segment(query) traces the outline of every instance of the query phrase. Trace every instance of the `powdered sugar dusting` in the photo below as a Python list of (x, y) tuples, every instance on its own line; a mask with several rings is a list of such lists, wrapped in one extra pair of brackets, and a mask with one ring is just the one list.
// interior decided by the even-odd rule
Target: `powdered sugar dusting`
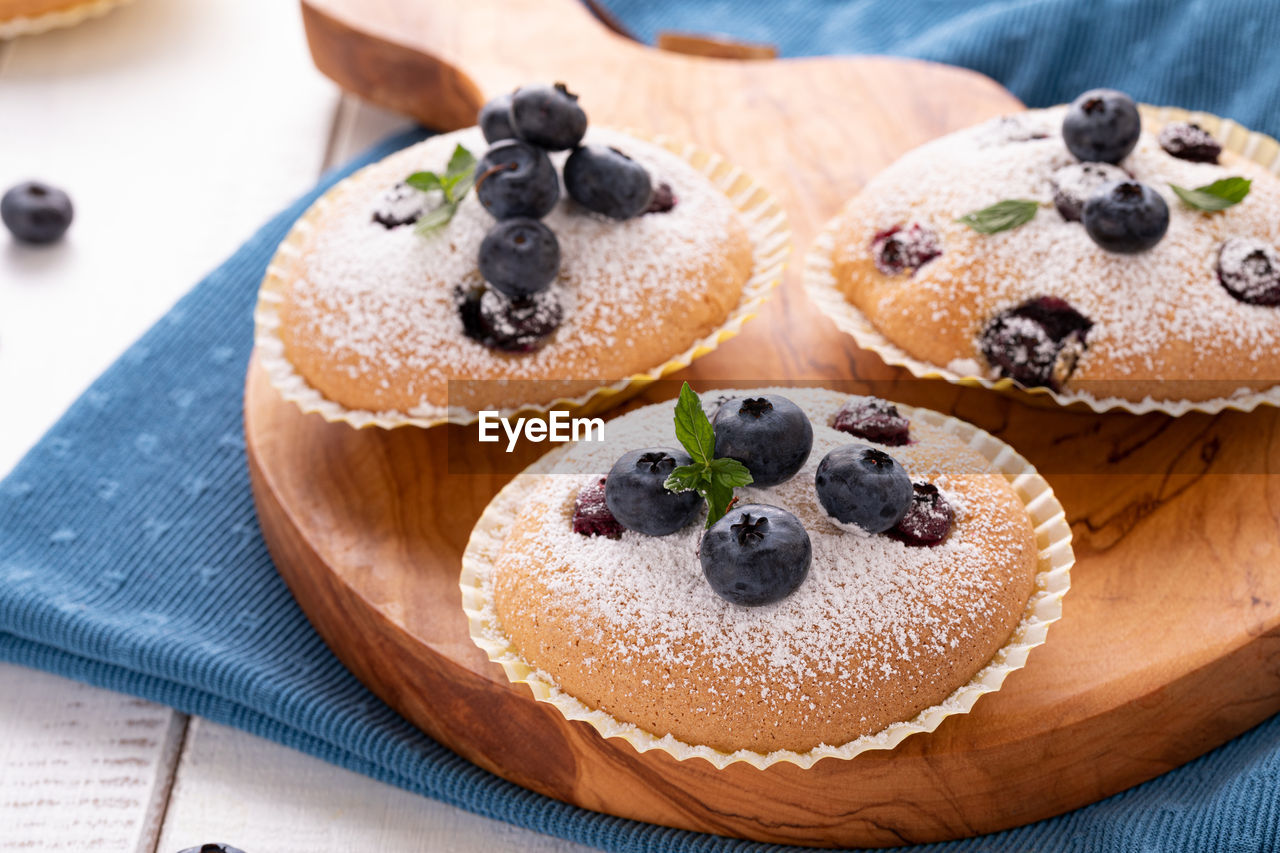
[[(937, 311), (933, 319), (962, 329), (971, 347), (952, 358), (984, 361), (976, 343), (981, 328), (994, 314), (1031, 298), (1060, 296), (1095, 323), (1072, 379), (1118, 378), (1188, 378), (1183, 344), (1194, 340), (1197, 356), (1210, 364), (1219, 358), (1222, 372), (1241, 359), (1274, 359), (1280, 345), (1280, 315), (1271, 307), (1239, 303), (1219, 283), (1215, 268), (1220, 247), (1231, 237), (1247, 237), (1273, 245), (1280, 243), (1280, 184), (1260, 167), (1244, 160), (1224, 165), (1183, 161), (1161, 150), (1154, 133), (1144, 132), (1136, 148), (1119, 166), (1163, 195), (1171, 213), (1170, 227), (1161, 244), (1136, 256), (1109, 253), (1096, 246), (1078, 223), (1065, 221), (1052, 205), (1054, 173), (1076, 162), (1060, 139), (1062, 107), (999, 119), (938, 139), (911, 152), (873, 179), (851, 208), (859, 231), (871, 235), (897, 224), (916, 222), (940, 232), (944, 255), (921, 268), (905, 286), (924, 289)], [(992, 236), (977, 234), (953, 220), (964, 214), (1010, 198), (1033, 199), (1043, 205), (1033, 222)], [(1197, 187), (1232, 175), (1254, 178), (1253, 192), (1240, 204), (1212, 215), (1188, 208), (1168, 186)], [(883, 311), (907, 310), (891, 306), (887, 295)]]
[[(547, 363), (572, 364), (589, 376), (592, 352), (630, 345), (704, 285), (701, 272), (727, 241), (736, 214), (730, 201), (690, 165), (659, 146), (607, 130), (590, 130), (586, 141), (616, 146), (647, 167), (655, 179), (669, 183), (681, 201), (673, 210), (619, 222), (585, 212), (562, 195), (562, 200), (544, 221), (558, 236), (562, 258), (561, 275), (551, 287), (564, 309), (565, 321), (544, 348), (518, 357), (495, 352), (464, 336), (457, 308), (457, 289), (482, 283), (475, 263), (479, 244), (495, 221), (470, 193), (448, 226), (425, 238), (411, 226), (388, 229), (371, 220), (374, 211), (386, 206), (385, 193), (412, 171), (441, 171), (459, 142), (478, 156), (488, 147), (476, 128), (431, 138), (365, 170), (336, 197), (302, 254), (305, 277), (292, 283), (292, 297), (307, 335), (329, 343), (337, 361), (348, 363), (353, 378), (408, 369), (441, 386), (450, 378), (498, 375), (511, 379), (544, 377)], [(566, 154), (551, 155), (559, 167)]]
[[(813, 484), (815, 468), (827, 452), (854, 439), (829, 427), (845, 396), (822, 390), (770, 389), (750, 393), (781, 393), (802, 406), (814, 422), (814, 450), (802, 472), (772, 489), (739, 489), (741, 501), (779, 505), (793, 512), (807, 528), (814, 548), (809, 578), (791, 597), (761, 608), (740, 608), (718, 598), (703, 578), (697, 555), (700, 524), (666, 537), (647, 537), (628, 531), (618, 541), (573, 534), (568, 518), (575, 495), (611, 466), (617, 448), (675, 444), (671, 403), (650, 406), (609, 422), (610, 446), (579, 445), (556, 470), (571, 472), (545, 477), (528, 497), (526, 523), (532, 523), (537, 552), (504, 551), (495, 572), (501, 576), (537, 579), (523, 586), (507, 617), (530, 615), (560, 621), (603, 653), (581, 663), (588, 675), (624, 680), (639, 671), (664, 680), (664, 689), (696, 689), (704, 706), (694, 713), (718, 716), (746, 696), (777, 714), (797, 714), (805, 721), (838, 719), (851, 691), (873, 702), (939, 676), (938, 661), (964, 655), (965, 648), (991, 639), (992, 624), (1013, 624), (1001, 594), (1025, 565), (1028, 527), (1001, 522), (988, 508), (1014, 501), (1002, 476), (951, 433), (924, 423), (912, 423), (913, 445), (889, 449), (914, 479), (931, 481), (955, 509), (955, 527), (945, 542), (933, 548), (910, 547), (887, 536), (853, 536), (834, 525), (818, 503)], [(483, 579), (489, 602), (494, 600), (494, 576)], [(1011, 612), (1014, 622), (1025, 601), (1016, 601)]]

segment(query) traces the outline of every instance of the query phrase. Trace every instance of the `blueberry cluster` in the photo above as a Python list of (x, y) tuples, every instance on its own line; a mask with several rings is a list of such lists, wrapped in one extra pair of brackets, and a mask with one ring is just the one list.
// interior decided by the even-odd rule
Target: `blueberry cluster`
[(560, 271), (560, 247), (555, 234), (541, 221), (560, 201), (561, 179), (547, 153), (572, 150), (563, 167), (564, 188), (573, 200), (590, 211), (621, 220), (655, 210), (670, 210), (675, 200), (666, 184), (664, 198), (657, 198), (647, 169), (615, 148), (581, 144), (589, 122), (576, 97), (564, 84), (525, 86), (489, 101), (479, 112), (478, 123), (490, 147), (477, 164), (475, 172), (477, 199), (499, 221), (482, 241), (477, 262), (487, 286), (465, 293), (461, 307), (466, 334), (489, 346), (522, 353), (538, 347), (558, 326), (563, 313), (550, 287)]
[[(1169, 226), (1169, 209), (1162, 196), (1152, 188), (1112, 169), (1095, 167), (1089, 181), (1091, 191), (1081, 206), (1079, 198), (1067, 198), (1065, 205), (1054, 200), (1064, 218), (1081, 221), (1092, 240), (1105, 250), (1121, 253), (1137, 253), (1151, 248), (1163, 238)], [(1084, 164), (1117, 164), (1133, 150), (1141, 134), (1141, 119), (1135, 102), (1126, 94), (1112, 89), (1096, 89), (1083, 93), (1071, 104), (1063, 121), (1062, 133), (1067, 149)]]
[(477, 121), (490, 147), (475, 167), (475, 189), (478, 200), (498, 221), (481, 242), (478, 255), (479, 270), (488, 287), (473, 289), (465, 295), (461, 308), (465, 333), (488, 346), (522, 353), (537, 348), (559, 325), (563, 312), (550, 286), (560, 272), (560, 246), (554, 233), (541, 221), (560, 201), (560, 178), (547, 153), (576, 147), (587, 130), (587, 118), (576, 97), (563, 84), (526, 86), (488, 102), (480, 111)]
[[(911, 482), (903, 467), (885, 451), (862, 444), (848, 444), (831, 451), (818, 465), (814, 485), (819, 504), (838, 523), (857, 527), (870, 534), (885, 533), (911, 546), (939, 544), (949, 533), (955, 513), (934, 485)], [(705, 580), (722, 599), (744, 606), (758, 606), (778, 601), (793, 593), (807, 577), (812, 556), (812, 543), (800, 520), (783, 508), (764, 504), (738, 504), (735, 499), (723, 516), (709, 526), (698, 549)], [(690, 525), (702, 514), (703, 499), (694, 491), (672, 492), (666, 484), (673, 471), (694, 461), (687, 453), (666, 446), (630, 451), (619, 458), (605, 478), (581, 490), (575, 502), (571, 525), (577, 534), (618, 538), (624, 528), (652, 536), (669, 535)], [(767, 488), (789, 480), (803, 468), (812, 451), (813, 429), (805, 413), (792, 401), (779, 395), (724, 399), (713, 417), (715, 459), (736, 459), (750, 471), (753, 485)], [(909, 424), (893, 405), (874, 397), (851, 398), (835, 415), (835, 428), (869, 440), (894, 445), (908, 444)]]

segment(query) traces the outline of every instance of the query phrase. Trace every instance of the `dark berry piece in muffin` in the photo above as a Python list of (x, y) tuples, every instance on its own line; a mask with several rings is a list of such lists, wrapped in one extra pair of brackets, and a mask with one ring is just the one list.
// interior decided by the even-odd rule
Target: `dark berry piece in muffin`
[(906, 514), (888, 533), (893, 537), (911, 546), (932, 546), (940, 543), (948, 536), (954, 521), (954, 509), (937, 488), (931, 483), (913, 483), (912, 503)]
[(560, 266), (560, 250), (558, 241), (551, 229), (538, 220), (529, 218), (512, 218), (498, 222), (482, 240), (478, 254), (479, 272), (490, 285), (511, 299), (527, 298), (546, 289), (557, 277)]
[(541, 148), (554, 151), (571, 149), (579, 144), (587, 129), (587, 116), (578, 103), (578, 96), (570, 92), (562, 82), (553, 86), (533, 85), (520, 87), (512, 96), (510, 112), (511, 127), (518, 137)]
[(414, 223), (424, 214), (428, 194), (401, 181), (384, 192), (375, 205), (371, 219), (389, 230)]
[(575, 150), (564, 163), (563, 173), (566, 191), (576, 202), (589, 210), (619, 220), (624, 220), (643, 214), (649, 208), (653, 195), (651, 179), (646, 169), (639, 163), (615, 148), (597, 145), (586, 145)]
[(597, 482), (583, 487), (579, 492), (575, 500), (571, 523), (573, 532), (586, 536), (601, 536), (613, 539), (620, 538), (624, 529), (609, 510), (605, 499), (606, 477), (601, 477)]
[(1080, 163), (1066, 166), (1054, 172), (1050, 179), (1055, 207), (1061, 216), (1068, 221), (1080, 221), (1085, 203), (1103, 185), (1114, 182), (1127, 180), (1130, 176), (1122, 169), (1109, 163)]
[(644, 213), (665, 213), (675, 208), (678, 200), (669, 184), (662, 181), (654, 190), (650, 202)]
[(891, 446), (900, 446), (909, 443), (909, 420), (901, 415), (894, 404), (876, 397), (861, 396), (850, 398), (836, 414), (833, 427), (837, 430), (880, 444)]
[(489, 148), (476, 167), (476, 195), (483, 206), (497, 219), (524, 217), (539, 219), (551, 211), (560, 197), (560, 183), (555, 168), (545, 151), (520, 140), (511, 139), (500, 141)]
[(74, 213), (72, 202), (67, 193), (51, 185), (38, 181), (27, 181), (11, 188), (0, 197), (0, 219), (18, 241), (36, 245), (51, 243), (61, 238), (71, 225)]
[(560, 303), (553, 290), (546, 290), (522, 299), (511, 299), (491, 288), (471, 288), (462, 297), (459, 309), (464, 331), (467, 336), (488, 347), (514, 353), (530, 352), (539, 348), (560, 325), (563, 315)]
[(876, 234), (872, 243), (872, 254), (877, 270), (886, 275), (896, 275), (908, 272), (913, 273), (926, 263), (943, 254), (936, 232), (918, 223), (912, 223), (906, 226), (897, 225)]
[(772, 505), (749, 504), (734, 507), (707, 530), (700, 543), (698, 553), (705, 577), (712, 588), (722, 599), (741, 606), (761, 606), (779, 601), (794, 592), (805, 580), (809, 572), (812, 556), (811, 540), (802, 523), (790, 512)]
[(1187, 122), (1177, 122), (1164, 126), (1157, 139), (1163, 150), (1175, 157), (1193, 162), (1218, 163), (1222, 148), (1221, 144), (1207, 131), (1195, 123)]
[(998, 314), (987, 324), (980, 337), (980, 347), (992, 368), (1001, 376), (1011, 378), (1027, 387), (1043, 386), (1059, 391), (1072, 373), (1086, 346), (1086, 338), (1092, 323), (1064, 300), (1054, 297), (1040, 297)]
[(1280, 253), (1275, 246), (1256, 239), (1235, 237), (1226, 241), (1220, 248), (1217, 269), (1220, 283), (1235, 298), (1245, 303), (1267, 306), (1280, 306)]
[(1163, 197), (1150, 186), (1134, 181), (1126, 180), (1103, 185), (1086, 202), (1082, 216), (1082, 222), (1090, 238), (1099, 246), (1108, 251), (1120, 253), (1137, 253), (1150, 249), (1161, 241), (1168, 229), (1170, 217), (1168, 206)]
[(1080, 95), (1069, 107), (1062, 126), (1063, 139), (1069, 151), (1081, 161), (1119, 163), (1136, 145), (1141, 132), (1141, 120), (1135, 102), (1126, 94), (1112, 89), (1095, 89)]

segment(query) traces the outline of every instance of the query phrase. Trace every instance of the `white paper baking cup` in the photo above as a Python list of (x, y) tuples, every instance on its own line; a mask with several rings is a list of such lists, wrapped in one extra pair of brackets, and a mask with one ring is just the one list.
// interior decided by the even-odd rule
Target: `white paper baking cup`
[[(490, 503), (475, 526), (463, 556), (460, 587), (471, 638), (513, 683), (527, 684), (536, 699), (553, 705), (568, 719), (588, 723), (604, 737), (624, 739), (638, 751), (661, 750), (680, 760), (702, 758), (719, 769), (740, 761), (762, 769), (783, 761), (806, 768), (825, 758), (849, 759), (869, 750), (892, 749), (913, 733), (934, 731), (948, 717), (969, 712), (980, 697), (999, 689), (1009, 674), (1023, 667), (1031, 650), (1045, 642), (1049, 626), (1061, 617), (1063, 598), (1070, 586), (1070, 570), (1075, 561), (1071, 532), (1062, 507), (1047, 481), (1012, 447), (972, 424), (938, 412), (894, 403), (903, 415), (949, 431), (990, 461), (993, 469), (1007, 478), (1031, 518), (1039, 550), (1034, 590), (1012, 635), (986, 666), (939, 704), (925, 709), (911, 720), (895, 723), (883, 730), (837, 746), (823, 746), (804, 752), (781, 750), (765, 754), (748, 750), (727, 752), (656, 735), (587, 705), (558, 689), (549, 676), (530, 665), (500, 630), (485, 581), (499, 554), (506, 535), (530, 489), (559, 463), (572, 444), (551, 451), (511, 481)], [(717, 391), (704, 392), (713, 398)]]
[[(672, 138), (626, 131), (629, 135), (663, 147), (692, 165), (732, 202), (741, 217), (752, 246), (753, 268), (736, 305), (717, 329), (651, 369), (593, 389), (581, 395), (545, 401), (522, 401), (500, 409), (502, 416), (545, 414), (552, 410), (566, 410), (576, 415), (596, 414), (623, 400), (664, 376), (684, 368), (740, 333), (743, 324), (754, 317), (780, 281), (789, 251), (791, 234), (785, 211), (766, 189), (743, 171), (711, 151)], [(297, 255), (307, 233), (341, 187), (340, 183), (320, 198), (297, 222), (280, 246), (261, 287), (255, 315), (257, 352), (275, 387), (283, 398), (298, 405), (305, 413), (317, 413), (328, 422), (343, 422), (357, 428), (371, 427), (393, 428), (404, 426), (431, 427), (447, 423), (468, 424), (476, 422), (478, 414), (458, 407), (425, 406), (412, 412), (352, 410), (326, 397), (308, 383), (285, 357), (283, 343), (278, 335), (279, 320), (277, 310), (285, 285), (280, 261)], [(358, 178), (359, 172), (345, 180)]]
[[(1083, 405), (1099, 413), (1117, 409), (1140, 415), (1157, 411), (1176, 416), (1196, 412), (1215, 414), (1225, 410), (1251, 411), (1262, 405), (1280, 405), (1280, 385), (1261, 391), (1243, 388), (1233, 395), (1201, 401), (1144, 399), (1137, 401), (1119, 397), (1100, 397), (1078, 390), (1055, 391), (1046, 387), (1025, 387), (1006, 377), (996, 378), (960, 373), (947, 367), (928, 363), (913, 357), (879, 331), (869, 318), (840, 291), (833, 273), (832, 257), (839, 217), (827, 223), (807, 253), (803, 275), (807, 297), (842, 331), (854, 338), (859, 347), (874, 352), (887, 364), (905, 368), (918, 378), (939, 379), (966, 386), (987, 388), (1027, 399), (1050, 401), (1062, 406)], [(1161, 127), (1172, 122), (1189, 121), (1197, 123), (1221, 142), (1224, 148), (1253, 161), (1280, 175), (1280, 142), (1264, 134), (1251, 131), (1229, 120), (1208, 114), (1171, 107), (1139, 106), (1145, 127)]]
[(26, 35), (34, 35), (50, 30), (74, 25), (86, 20), (100, 16), (117, 7), (133, 1), (131, 0), (92, 0), (64, 9), (33, 16), (21, 16), (0, 21), (0, 41)]

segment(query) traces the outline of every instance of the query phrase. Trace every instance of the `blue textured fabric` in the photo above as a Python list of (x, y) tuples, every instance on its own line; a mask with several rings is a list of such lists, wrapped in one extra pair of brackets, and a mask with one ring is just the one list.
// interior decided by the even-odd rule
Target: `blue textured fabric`
[(608, 7), (635, 35), (648, 40), (661, 30), (725, 33), (739, 38), (777, 44), (783, 55), (878, 53), (926, 59), (971, 68), (999, 81), (1030, 106), (1044, 106), (1070, 101), (1082, 91), (1101, 85), (1125, 90), (1141, 101), (1210, 111), (1272, 135), (1280, 134), (1280, 4), (1272, 0), (995, 0), (972, 2), (965, 0), (708, 0), (689, 3), (647, 0), (609, 0)]
[[(614, 851), (759, 851), (782, 849), (693, 834), (588, 813), (515, 787), (472, 766), (419, 733), (361, 686), (322, 645), (275, 572), (257, 528), (247, 481), (241, 418), (242, 382), (251, 345), (253, 296), (268, 259), (293, 220), (328, 185), (353, 169), (423, 136), (421, 130), (386, 141), (277, 216), (178, 304), (84, 394), (0, 486), (0, 657), (148, 698), (259, 734), (346, 767), (491, 817)], [(951, 2), (834, 3), (719, 3), (694, 6), (624, 0), (615, 9), (634, 28), (732, 29), (737, 35), (780, 41), (788, 53), (865, 50), (910, 54), (971, 65), (999, 77), (1031, 103), (1063, 100), (1086, 84), (1106, 82), (1126, 87), (1144, 99), (1201, 106), (1275, 132), (1277, 87), (1266, 87), (1280, 47), (1274, 14), (1261, 21), (1263, 4), (1171, 4), (1069, 0), (992, 3), (970, 9)], [(1278, 719), (1151, 783), (1063, 817), (986, 838), (916, 849), (954, 853), (984, 850), (1091, 851), (1190, 850), (1262, 851), (1280, 848), (1280, 723)]]

